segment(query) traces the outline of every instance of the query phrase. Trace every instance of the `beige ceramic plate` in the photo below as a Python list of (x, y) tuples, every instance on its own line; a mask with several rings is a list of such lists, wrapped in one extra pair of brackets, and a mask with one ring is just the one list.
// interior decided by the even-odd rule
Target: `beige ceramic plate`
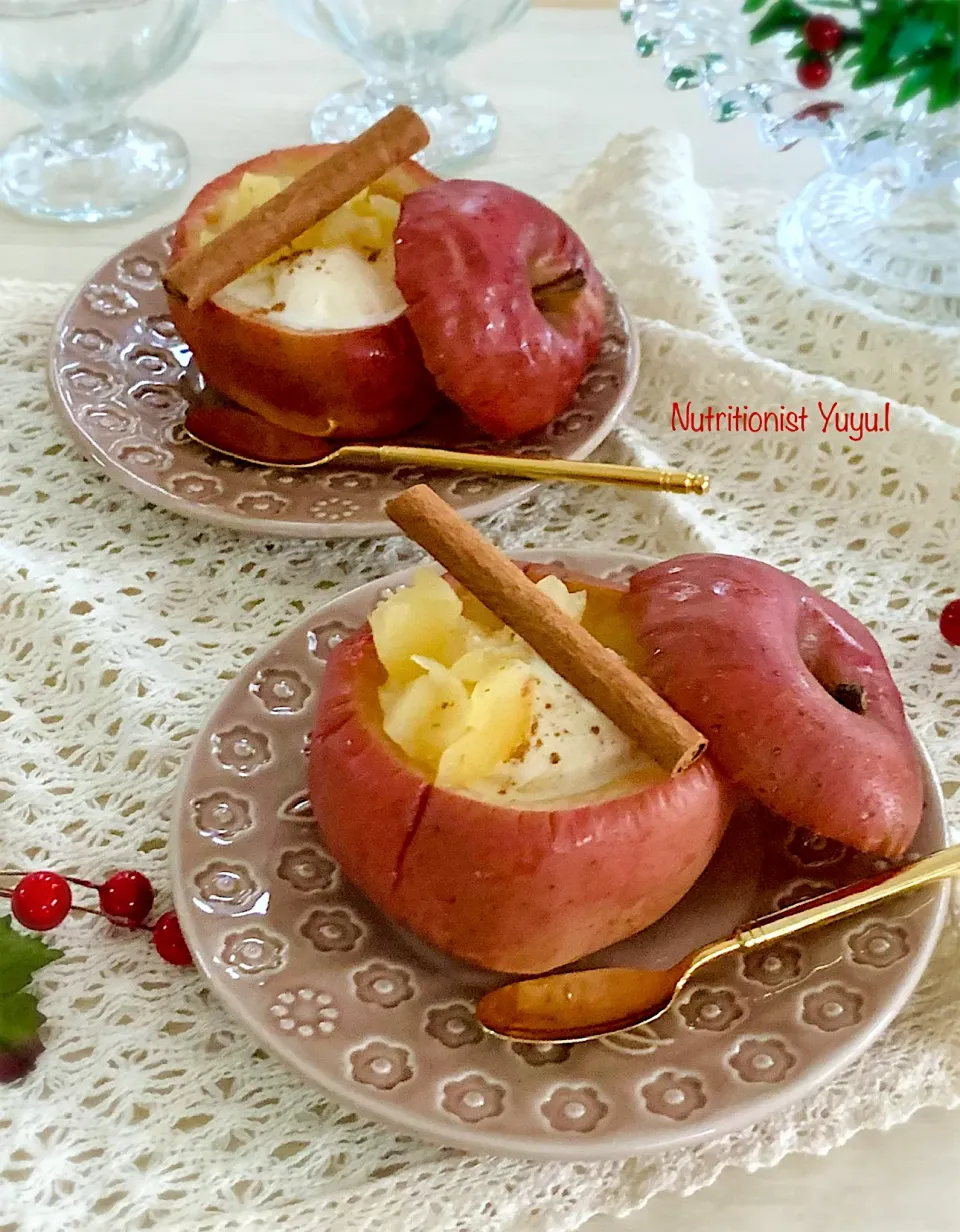
[[(477, 995), (501, 980), (447, 958), (392, 925), (344, 880), (320, 843), (305, 791), (305, 748), (326, 656), (339, 639), (360, 624), (384, 592), (410, 577), (399, 574), (340, 597), (274, 644), (232, 684), (197, 741), (182, 779), (172, 843), (177, 909), (200, 968), (231, 1012), (273, 1053), (337, 1100), (407, 1131), (466, 1150), (555, 1159), (616, 1158), (710, 1136), (759, 1119), (822, 1082), (864, 1050), (910, 995), (932, 950), (947, 902), (944, 888), (928, 889), (806, 938), (721, 963), (685, 991), (677, 1008), (652, 1027), (572, 1047), (512, 1044), (484, 1035), (470, 1013)], [(684, 901), (656, 926), (599, 956), (616, 965), (667, 966), (694, 947), (765, 911), (826, 891), (873, 870), (876, 864), (801, 832), (746, 817), (733, 826), (713, 863)], [(927, 764), (927, 804), (915, 851), (926, 854), (944, 844), (942, 800)], [(647, 563), (607, 554), (564, 552), (563, 564), (602, 577), (630, 571)], [(523, 558), (557, 561), (557, 555), (527, 553)]]
[[(184, 436), (181, 425), (186, 405), (184, 390), (195, 386), (200, 376), (167, 314), (167, 300), (158, 278), (168, 259), (169, 228), (148, 234), (103, 265), (65, 307), (54, 330), (49, 366), (51, 395), (71, 435), (86, 456), (145, 499), (179, 514), (261, 535), (312, 538), (366, 537), (398, 533), (383, 513), (384, 503), (399, 491), (425, 479), (466, 518), (490, 514), (522, 498), (536, 486), (529, 482), (435, 472), (429, 474), (407, 466), (379, 472), (342, 467), (300, 472), (246, 465), (203, 448)], [(392, 440), (536, 457), (585, 458), (607, 437), (634, 390), (640, 351), (629, 317), (612, 291), (608, 291), (606, 328), (600, 355), (587, 373), (569, 409), (543, 431), (509, 442), (494, 442), (476, 432), (457, 411)]]

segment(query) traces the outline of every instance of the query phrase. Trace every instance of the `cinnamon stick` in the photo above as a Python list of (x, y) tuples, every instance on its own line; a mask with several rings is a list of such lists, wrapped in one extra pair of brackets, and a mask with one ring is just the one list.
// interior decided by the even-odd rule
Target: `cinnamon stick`
[(421, 118), (407, 106), (398, 106), (374, 125), (299, 176), (291, 184), (202, 247), (169, 267), (162, 281), (168, 293), (193, 309), (340, 207), (367, 186), (426, 146), (430, 136)]
[(692, 765), (706, 748), (706, 739), (643, 681), (616, 653), (605, 647), (569, 616), (475, 528), (464, 521), (426, 485), (416, 485), (385, 504), (390, 519), (426, 551), (504, 623), (527, 642), (542, 659), (648, 753), (668, 774), (675, 775)]

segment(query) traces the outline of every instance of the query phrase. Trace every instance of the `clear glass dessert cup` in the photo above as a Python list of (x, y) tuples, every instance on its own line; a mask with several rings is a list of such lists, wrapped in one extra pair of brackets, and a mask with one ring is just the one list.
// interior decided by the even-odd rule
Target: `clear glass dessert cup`
[(432, 169), (477, 156), (493, 143), (497, 126), (497, 113), (486, 94), (467, 92), (447, 80), (445, 62), (519, 20), (529, 6), (529, 0), (273, 0), (281, 13), (296, 29), (312, 37), (329, 41), (359, 61), (366, 78), (323, 100), (312, 115), (311, 134), (317, 143), (349, 140), (401, 102), (419, 112), (431, 132), (431, 143), (420, 159)]
[[(777, 235), (780, 255), (794, 276), (849, 300), (865, 302), (895, 315), (952, 327), (960, 323), (960, 105), (929, 110), (923, 94), (898, 104), (899, 82), (883, 80), (869, 88), (853, 89), (850, 72), (837, 64), (826, 88), (804, 88), (798, 80), (796, 61), (788, 56), (796, 37), (789, 32), (752, 44), (749, 34), (759, 15), (742, 13), (738, 0), (621, 0), (620, 11), (640, 57), (660, 56), (667, 89), (698, 89), (712, 119), (723, 124), (744, 115), (753, 118), (761, 143), (781, 152), (810, 137), (818, 141), (827, 166), (781, 214)], [(845, 9), (833, 4), (830, 14), (843, 18)]]
[(125, 111), (134, 98), (172, 73), (188, 56), (205, 26), (220, 9), (224, 0), (0, 0), (0, 94), (37, 114), (41, 125), (17, 135), (0, 153), (0, 201), (24, 215), (70, 222), (98, 222), (130, 215), (184, 183), (190, 161), (182, 137), (167, 128), (125, 119)]

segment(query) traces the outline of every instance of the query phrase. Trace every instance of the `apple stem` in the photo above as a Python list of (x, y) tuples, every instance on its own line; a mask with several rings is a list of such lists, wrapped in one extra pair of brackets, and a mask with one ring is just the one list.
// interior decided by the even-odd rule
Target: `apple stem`
[(578, 293), (585, 287), (587, 281), (586, 274), (578, 268), (566, 271), (544, 283), (532, 286), (533, 300), (541, 311), (552, 311), (563, 306), (564, 302)]
[(867, 698), (865, 688), (861, 685), (841, 682), (829, 690), (830, 694), (836, 701), (854, 714), (863, 715), (867, 708)]

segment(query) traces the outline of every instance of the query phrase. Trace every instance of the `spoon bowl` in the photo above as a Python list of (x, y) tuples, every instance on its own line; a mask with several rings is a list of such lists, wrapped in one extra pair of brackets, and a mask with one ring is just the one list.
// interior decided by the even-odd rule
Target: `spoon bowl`
[(690, 974), (685, 961), (665, 971), (619, 968), (604, 968), (512, 983), (486, 994), (478, 1007), (477, 1017), (491, 1033), (526, 1042), (581, 1042), (620, 1032), (638, 1025), (637, 1012), (648, 1014), (642, 1021), (649, 1022), (665, 1013)]

